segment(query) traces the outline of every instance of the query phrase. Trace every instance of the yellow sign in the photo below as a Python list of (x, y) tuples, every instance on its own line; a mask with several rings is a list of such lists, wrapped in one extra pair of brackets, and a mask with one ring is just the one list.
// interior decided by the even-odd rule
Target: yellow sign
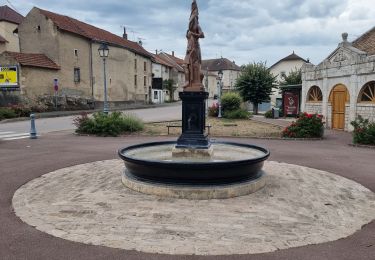
[(7, 67), (0, 67), (0, 86), (17, 86), (18, 84), (18, 76), (17, 67), (15, 66), (11, 66)]

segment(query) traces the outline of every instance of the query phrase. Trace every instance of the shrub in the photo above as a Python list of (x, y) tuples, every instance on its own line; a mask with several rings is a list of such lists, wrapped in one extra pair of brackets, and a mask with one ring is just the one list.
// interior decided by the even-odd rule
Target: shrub
[(253, 114), (244, 109), (236, 109), (238, 110), (230, 111), (225, 111), (223, 117), (229, 119), (249, 119), (252, 115)]
[(76, 132), (83, 134), (93, 134), (99, 136), (117, 136), (123, 133), (130, 132), (130, 133), (139, 131), (143, 130), (144, 126), (142, 121), (136, 117), (132, 115), (127, 114), (123, 114), (120, 112), (114, 112), (107, 115), (101, 112), (93, 114), (91, 118), (86, 115), (88, 114), (82, 114), (74, 119), (73, 123), (77, 127)]
[(297, 121), (292, 123), (290, 126), (286, 127), (282, 133), (283, 137), (294, 138), (319, 138), (323, 137), (324, 131), (324, 127), (322, 119), (323, 118), (321, 115), (315, 114), (310, 114), (304, 113), (299, 115), (299, 117)]
[(211, 117), (217, 117), (218, 115), (219, 110), (219, 106), (217, 102), (216, 102), (214, 103), (213, 103), (211, 107), (208, 108), (208, 115)]
[(265, 118), (273, 118), (273, 114), (272, 110), (269, 110), (264, 114)]
[(226, 112), (238, 110), (240, 109), (242, 101), (241, 97), (238, 93), (234, 92), (227, 92), (229, 93), (225, 93), (221, 98), (222, 111)]
[(16, 113), (17, 117), (29, 117), (31, 113), (32, 112), (30, 107), (21, 105), (10, 105), (8, 108), (12, 110)]
[(359, 115), (356, 120), (351, 122), (351, 124), (354, 128), (353, 135), (353, 143), (357, 144), (374, 145), (375, 145), (375, 122), (370, 123), (368, 119), (364, 119), (363, 117)]
[(17, 115), (12, 109), (8, 108), (0, 108), (0, 120), (15, 118), (17, 117)]

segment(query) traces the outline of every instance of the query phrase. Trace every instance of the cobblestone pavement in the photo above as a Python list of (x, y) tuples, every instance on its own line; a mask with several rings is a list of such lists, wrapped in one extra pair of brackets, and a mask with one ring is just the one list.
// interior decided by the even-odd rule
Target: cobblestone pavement
[(350, 235), (375, 218), (375, 194), (362, 186), (339, 176), (313, 169), (284, 163), (267, 162), (264, 169), (267, 174), (267, 185), (263, 190), (251, 195), (230, 199), (200, 201), (162, 198), (135, 192), (125, 187), (120, 183), (124, 163), (120, 160), (108, 160), (65, 168), (45, 175), (30, 182), (17, 191), (13, 199), (14, 212), (25, 222), (43, 232), (72, 241), (150, 253), (188, 255), (224, 255), (264, 253), (288, 248), (333, 241)]
[[(136, 137), (110, 138), (80, 137), (67, 133), (55, 133), (44, 135), (36, 140), (25, 139), (8, 142), (0, 142), (0, 222), (0, 259), (81, 259), (115, 259), (138, 260), (142, 259), (153, 260), (249, 260), (288, 260), (292, 259), (323, 260), (327, 259), (332, 260), (373, 260), (375, 253), (375, 221), (363, 226), (361, 230), (348, 237), (334, 241), (320, 244), (285, 249), (263, 254), (247, 255), (203, 256), (171, 255), (142, 253), (132, 250), (124, 250), (78, 243), (54, 237), (38, 230), (21, 221), (14, 213), (11, 204), (13, 195), (22, 185), (44, 174), (64, 168), (85, 163), (118, 158), (117, 150), (122, 147), (143, 142), (164, 141), (176, 139), (161, 137)], [(222, 141), (235, 141), (250, 144), (259, 145), (271, 150), (271, 160), (306, 166), (333, 173), (359, 183), (374, 192), (375, 186), (374, 166), (375, 150), (347, 146), (350, 141), (350, 134), (341, 132), (329, 131), (324, 141), (295, 141), (243, 139), (229, 138)], [(215, 224), (216, 217), (210, 221)]]

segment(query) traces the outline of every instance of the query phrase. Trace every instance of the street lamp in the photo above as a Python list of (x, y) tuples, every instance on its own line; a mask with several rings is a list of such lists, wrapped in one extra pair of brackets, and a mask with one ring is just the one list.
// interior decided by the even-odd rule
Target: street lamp
[(222, 118), (222, 107), (221, 102), (222, 86), (223, 72), (221, 69), (218, 73), (218, 81), (219, 79), (218, 86), (218, 93), (219, 105), (218, 118)]
[(104, 58), (103, 59), (104, 80), (104, 107), (103, 112), (108, 115), (109, 109), (107, 97), (107, 91), (106, 72), (106, 58), (108, 57), (109, 53), (109, 49), (107, 44), (102, 42), (98, 50), (100, 57)]
[[(209, 87), (208, 72), (208, 67), (206, 68), (205, 79), (205, 86), (206, 92), (210, 93), (209, 92)], [(208, 104), (209, 106), (208, 97), (206, 100), (206, 108), (205, 113), (206, 111), (206, 118), (208, 115)]]

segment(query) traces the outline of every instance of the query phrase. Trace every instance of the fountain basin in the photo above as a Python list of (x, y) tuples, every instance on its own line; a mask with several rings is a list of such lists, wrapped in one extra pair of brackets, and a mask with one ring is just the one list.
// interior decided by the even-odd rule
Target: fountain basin
[(211, 157), (195, 157), (197, 156), (176, 158), (172, 157), (172, 150), (176, 146), (176, 142), (157, 142), (155, 143), (148, 143), (127, 147), (119, 150), (119, 155), (124, 161), (126, 169), (126, 174), (139, 181), (164, 184), (183, 185), (226, 185), (236, 183), (246, 182), (258, 179), (262, 177), (262, 168), (265, 160), (269, 157), (270, 153), (267, 149), (252, 145), (242, 144), (227, 142), (212, 142), (213, 154)]

